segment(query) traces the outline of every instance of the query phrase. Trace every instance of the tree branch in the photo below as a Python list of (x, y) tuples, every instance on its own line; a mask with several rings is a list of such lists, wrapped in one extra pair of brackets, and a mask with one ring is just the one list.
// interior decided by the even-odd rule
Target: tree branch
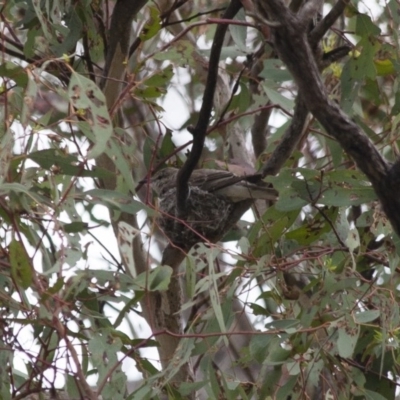
[[(296, 99), (296, 104), (293, 117), (291, 123), (278, 146), (276, 148), (272, 155), (259, 171), (263, 177), (277, 174), (298, 144), (304, 132), (305, 125), (307, 120), (308, 110), (300, 92)], [(347, 46), (342, 46), (327, 53), (322, 56), (322, 60), (319, 60), (320, 71), (328, 66), (333, 62), (337, 61), (347, 55), (351, 48)]]
[[(134, 1), (126, 0), (118, 0), (115, 6), (111, 20), (108, 38), (108, 45), (106, 59), (101, 87), (103, 87), (105, 92), (114, 93), (115, 98), (118, 93), (119, 82), (113, 80), (107, 81), (107, 77), (113, 77), (120, 80), (126, 67), (125, 62), (128, 55), (130, 38), (131, 26), (133, 18), (147, 2), (147, 0), (138, 0)], [(108, 103), (110, 107), (113, 104)], [(108, 100), (111, 94), (107, 98)]]
[[(120, 92), (120, 84), (126, 67), (125, 62), (128, 56), (132, 20), (139, 10), (147, 2), (143, 0), (133, 2), (129, 0), (119, 0), (114, 8), (109, 35), (109, 44), (102, 84), (109, 109), (113, 106)], [(177, 334), (181, 331), (179, 311), (181, 306), (180, 285), (178, 276), (174, 274), (171, 280), (169, 291), (147, 291), (141, 303), (144, 316), (153, 331), (170, 330)], [(163, 368), (168, 366), (173, 358), (179, 343), (179, 339), (165, 334), (158, 335), (160, 360)], [(148, 271), (148, 265), (143, 250), (143, 244), (140, 235), (135, 235), (132, 245), (133, 258), (137, 274)], [(134, 215), (122, 213), (118, 221), (113, 221), (114, 231), (117, 235), (119, 230), (118, 223), (123, 221), (137, 229), (139, 229), (136, 219)], [(178, 382), (183, 382), (191, 379), (191, 373), (188, 365), (184, 365), (175, 375), (174, 380)], [(98, 165), (110, 171), (115, 171), (115, 163), (104, 154), (97, 159)], [(103, 187), (110, 190), (115, 189), (115, 179), (103, 180)], [(126, 266), (126, 272), (130, 270)]]
[[(212, 110), (214, 94), (217, 82), (218, 74), (219, 62), (223, 41), (229, 25), (218, 25), (214, 38), (210, 54), (209, 69), (201, 107), (197, 123), (192, 132), (193, 138), (193, 145), (189, 156), (177, 176), (177, 214), (181, 217), (185, 215), (186, 202), (188, 194), (188, 182), (192, 172), (200, 159)], [(231, 19), (235, 16), (242, 6), (240, 0), (232, 0), (222, 17), (224, 19)]]
[(381, 155), (367, 136), (340, 108), (336, 103), (330, 100), (323, 84), (307, 38), (304, 22), (288, 11), (283, 5), (281, 1), (273, 0), (266, 2), (256, 0), (259, 11), (266, 16), (273, 16), (281, 25), (273, 30), (273, 43), (281, 59), (285, 63), (292, 74), (307, 107), (330, 135), (336, 139), (344, 150), (353, 158), (359, 168), (368, 178), (372, 184), (395, 231), (400, 235), (400, 190), (398, 186), (393, 187), (393, 175), (390, 171), (391, 166)]
[(302, 135), (303, 135), (308, 115), (308, 109), (301, 95), (297, 95), (296, 104), (293, 117), (291, 123), (278, 146), (276, 148), (272, 155), (259, 171), (263, 177), (277, 174), (294, 150), (299, 142)]
[(346, 4), (345, 0), (339, 0), (332, 8), (328, 14), (322, 19), (312, 31), (309, 36), (309, 40), (311, 47), (315, 47), (322, 38), (325, 34), (336, 21), (342, 14), (345, 8)]

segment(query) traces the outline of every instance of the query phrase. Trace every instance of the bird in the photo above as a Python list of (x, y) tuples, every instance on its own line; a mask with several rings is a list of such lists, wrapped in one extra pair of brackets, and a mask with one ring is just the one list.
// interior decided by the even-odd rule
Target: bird
[(254, 201), (259, 199), (274, 201), (278, 199), (278, 192), (262, 180), (260, 176), (256, 174), (241, 176), (236, 175), (228, 171), (212, 169), (197, 169), (192, 172), (188, 182), (189, 188), (184, 219), (178, 217), (176, 206), (176, 182), (179, 169), (170, 166), (159, 171), (143, 182), (148, 182), (158, 198), (158, 224), (172, 244), (188, 251), (195, 243), (207, 241), (215, 242), (221, 239), (236, 223)]
[[(252, 199), (277, 200), (278, 196), (278, 192), (267, 184), (261, 180), (260, 176), (256, 174), (240, 176), (234, 174), (228, 171), (212, 169), (197, 169), (192, 172), (188, 183), (190, 189), (194, 187), (206, 192), (212, 193), (217, 196), (226, 198), (235, 203), (243, 200)], [(175, 187), (176, 183), (177, 175), (179, 171), (177, 168), (167, 167), (157, 172), (150, 180), (150, 185), (160, 198), (165, 192)], [(257, 178), (259, 182), (253, 183), (254, 182)]]

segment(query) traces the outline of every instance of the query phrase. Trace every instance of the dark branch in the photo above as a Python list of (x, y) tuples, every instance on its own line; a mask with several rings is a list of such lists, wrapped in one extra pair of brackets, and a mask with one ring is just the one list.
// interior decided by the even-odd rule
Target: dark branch
[(177, 0), (179, 1), (175, 1), (170, 8), (161, 14), (160, 15), (160, 19), (166, 22), (164, 23), (167, 24), (170, 17), (173, 12), (189, 1), (187, 0)]
[(94, 83), (95, 81), (95, 75), (94, 66), (90, 55), (89, 46), (89, 42), (88, 35), (86, 31), (84, 31), (83, 34), (82, 38), (82, 42), (84, 50), (84, 54), (83, 58), (85, 61), (90, 78)]
[(279, 144), (276, 148), (272, 155), (259, 171), (263, 177), (277, 174), (287, 160), (289, 158), (299, 142), (304, 132), (304, 128), (307, 120), (308, 110), (304, 101), (301, 95), (298, 95), (293, 117), (290, 125)]
[(336, 21), (342, 14), (345, 8), (346, 4), (345, 0), (339, 0), (333, 7), (330, 11), (317, 25), (312, 31), (309, 36), (309, 40), (311, 47), (314, 47), (322, 38), (325, 34)]
[(400, 235), (400, 187), (393, 185), (396, 173), (390, 173), (391, 167), (378, 151), (374, 145), (361, 129), (340, 108), (336, 103), (330, 100), (321, 79), (317, 64), (314, 59), (311, 48), (308, 42), (304, 22), (300, 20), (294, 15), (283, 8), (282, 2), (277, 0), (270, 0), (266, 2), (256, 0), (260, 12), (275, 19), (280, 22), (280, 26), (274, 30), (273, 40), (275, 48), (281, 59), (287, 66), (298, 86), (301, 94), (308, 109), (314, 115), (329, 134), (336, 139), (341, 146), (354, 160), (359, 168), (368, 178), (372, 184), (395, 231)]
[[(304, 133), (304, 130), (307, 119), (308, 111), (307, 107), (300, 93), (296, 99), (296, 104), (293, 117), (290, 125), (284, 135), (281, 141), (274, 151), (272, 155), (259, 171), (263, 177), (277, 174), (284, 164), (289, 158), (299, 142)], [(350, 47), (346, 46), (341, 47), (325, 54), (320, 62), (320, 70), (324, 69), (332, 63), (339, 60), (348, 54)]]
[(256, 158), (258, 158), (266, 148), (267, 146), (268, 126), (268, 122), (270, 118), (272, 111), (272, 107), (261, 110), (254, 118), (254, 123), (251, 129), (251, 133), (252, 143), (253, 148)]
[[(290, 125), (279, 144), (269, 159), (259, 171), (263, 177), (277, 174), (297, 146), (304, 132), (305, 125), (307, 120), (308, 110), (303, 98), (299, 92), (296, 100), (296, 104), (293, 117)], [(330, 64), (339, 60), (346, 56), (351, 49), (349, 46), (343, 46), (322, 55), (322, 60), (319, 55), (317, 38), (321, 35), (320, 40), (323, 35), (329, 28), (327, 25), (328, 21), (332, 24), (336, 21), (339, 7), (337, 5), (343, 1), (339, 1), (335, 6), (331, 11), (317, 27), (323, 26), (317, 31), (313, 30), (308, 36), (308, 41), (314, 41), (311, 45), (320, 71), (329, 66)]]
[(225, 10), (225, 8), (218, 8), (214, 9), (197, 13), (189, 17), (171, 22), (163, 23), (164, 28), (165, 27), (170, 26), (181, 23), (186, 22), (188, 22), (201, 16), (211, 14)]
[(11, 56), (27, 62), (29, 63), (33, 63), (36, 61), (32, 59), (27, 59), (23, 53), (20, 53), (9, 48), (1, 43), (0, 44), (0, 52), (3, 53), (7, 54)]
[[(258, 158), (265, 150), (267, 146), (267, 137), (269, 133), (268, 124), (272, 111), (272, 107), (267, 107), (255, 115), (254, 122), (251, 131), (251, 135), (254, 154)], [(254, 53), (248, 60), (250, 71), (250, 86), (251, 93), (256, 94), (259, 90), (259, 86), (260, 82), (259, 75), (263, 69), (264, 65), (263, 60), (263, 56), (265, 53), (265, 49), (263, 45), (259, 50)], [(271, 101), (268, 101), (267, 105), (271, 105)]]
[[(191, 152), (182, 168), (180, 170), (177, 176), (177, 206), (178, 216), (183, 216), (185, 212), (186, 202), (188, 194), (188, 181), (201, 156), (204, 145), (207, 129), (212, 111), (214, 94), (216, 88), (218, 75), (219, 61), (224, 38), (229, 25), (224, 24), (217, 27), (212, 46), (210, 56), (209, 69), (201, 107), (197, 124), (193, 131), (193, 144)], [(232, 0), (222, 17), (224, 19), (232, 19), (242, 7), (240, 0)]]
[(324, 54), (323, 55), (322, 59), (320, 62), (320, 66), (321, 70), (322, 70), (327, 67), (333, 63), (338, 61), (348, 55), (352, 48), (350, 46), (344, 45), (346, 46), (341, 46)]

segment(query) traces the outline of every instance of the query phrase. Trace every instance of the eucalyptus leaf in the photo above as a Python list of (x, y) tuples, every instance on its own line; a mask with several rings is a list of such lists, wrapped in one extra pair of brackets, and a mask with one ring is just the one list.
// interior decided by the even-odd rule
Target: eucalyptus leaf
[(71, 77), (68, 88), (68, 95), (73, 106), (77, 109), (81, 109), (87, 111), (86, 119), (91, 127), (92, 137), (94, 144), (88, 155), (88, 158), (95, 158), (104, 152), (108, 141), (111, 137), (113, 132), (113, 126), (108, 111), (104, 95), (95, 83), (89, 79), (73, 71)]
[(379, 317), (381, 313), (380, 310), (367, 310), (355, 314), (354, 318), (355, 318), (356, 323), (361, 324), (369, 323), (375, 320)]
[(359, 327), (350, 319), (346, 318), (338, 327), (338, 340), (337, 345), (340, 356), (344, 358), (348, 358), (352, 357), (355, 347), (357, 343), (360, 331)]

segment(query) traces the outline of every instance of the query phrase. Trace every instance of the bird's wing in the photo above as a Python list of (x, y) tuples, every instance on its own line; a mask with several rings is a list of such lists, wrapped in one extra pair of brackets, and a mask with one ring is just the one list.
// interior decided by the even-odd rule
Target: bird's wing
[(207, 169), (194, 170), (189, 181), (190, 185), (199, 187), (202, 190), (210, 192), (213, 192), (221, 189), (235, 184), (246, 179), (245, 175), (241, 177), (235, 175), (228, 171)]

